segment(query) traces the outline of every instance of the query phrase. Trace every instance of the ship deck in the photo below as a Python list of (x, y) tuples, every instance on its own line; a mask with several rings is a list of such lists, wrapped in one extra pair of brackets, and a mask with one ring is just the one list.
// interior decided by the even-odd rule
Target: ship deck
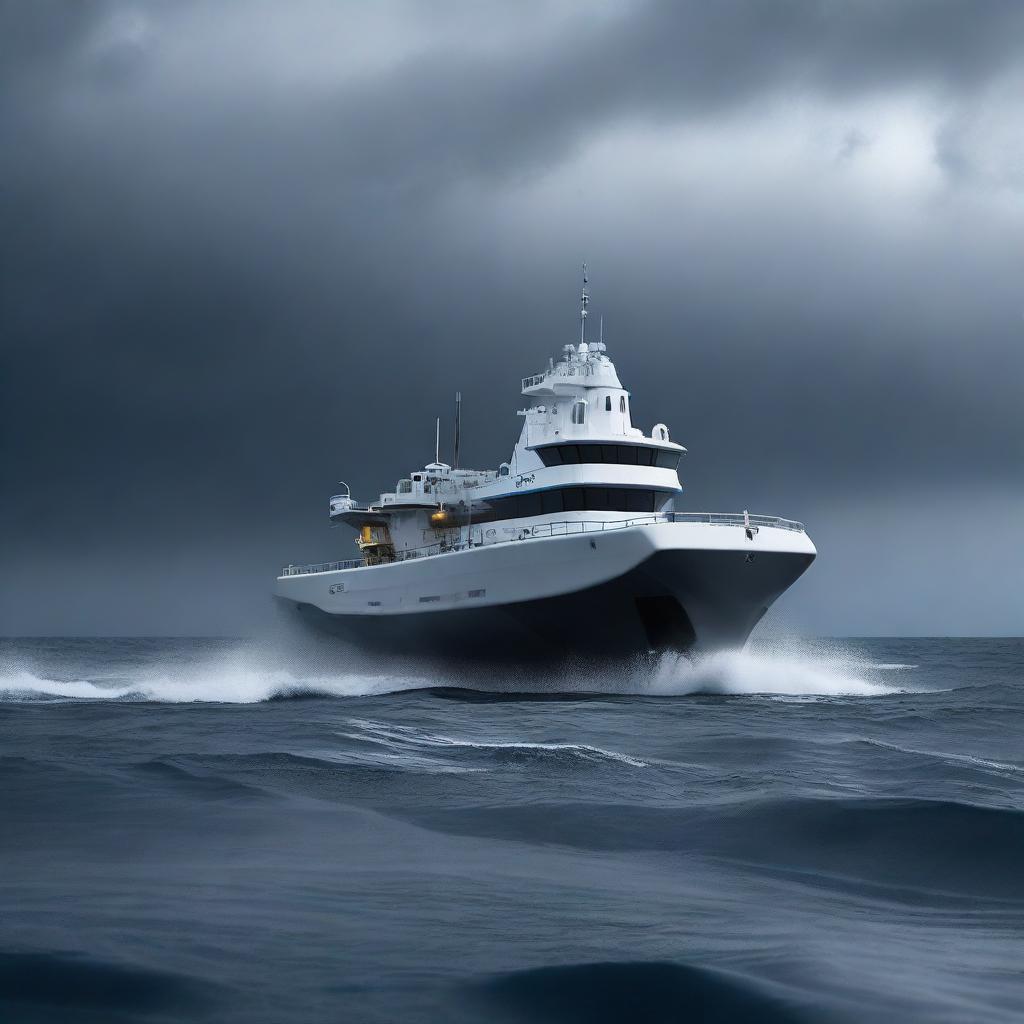
[(687, 523), (750, 529), (770, 528), (805, 533), (803, 523), (778, 517), (740, 513), (683, 512), (666, 512), (619, 520), (564, 520), (517, 526), (514, 533), (485, 543), (438, 543), (396, 551), (394, 560), (389, 562), (367, 563), (363, 558), (299, 565), (289, 565), (282, 568), (279, 578), (380, 567), (411, 560), (452, 554), (460, 551), (522, 543), (551, 538), (593, 533), (601, 533), (636, 527), (669, 523)]

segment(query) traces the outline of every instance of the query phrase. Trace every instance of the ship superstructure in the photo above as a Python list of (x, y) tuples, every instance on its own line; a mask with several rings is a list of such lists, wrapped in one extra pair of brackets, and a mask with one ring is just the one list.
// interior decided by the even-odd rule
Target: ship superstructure
[(276, 593), (309, 618), (368, 648), (509, 660), (577, 654), (601, 657), (742, 644), (769, 605), (812, 562), (816, 550), (799, 522), (755, 515), (682, 512), (673, 507), (681, 488), (677, 469), (685, 450), (660, 422), (647, 434), (632, 424), (630, 399), (602, 340), (585, 341), (588, 296), (584, 277), (579, 343), (568, 344), (543, 372), (521, 380), (523, 426), (510, 458), (492, 470), (458, 468), (458, 439), (453, 466), (441, 461), (435, 434), (435, 459), (371, 502), (359, 504), (348, 493), (330, 498), (330, 521), (355, 527), (359, 558), (283, 569)]

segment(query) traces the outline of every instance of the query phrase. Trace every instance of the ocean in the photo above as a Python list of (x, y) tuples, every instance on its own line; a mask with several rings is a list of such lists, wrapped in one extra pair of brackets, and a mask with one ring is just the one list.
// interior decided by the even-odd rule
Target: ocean
[(163, 1022), (484, 1022), (857, 1021), (1000, 1022), (1024, 1020), (1024, 641), (1017, 639), (773, 639), (696, 663), (673, 658), (636, 672), (498, 683), (487, 674), (398, 671), (280, 655), (253, 641), (143, 638), (0, 641), (0, 1020), (13, 1024)]

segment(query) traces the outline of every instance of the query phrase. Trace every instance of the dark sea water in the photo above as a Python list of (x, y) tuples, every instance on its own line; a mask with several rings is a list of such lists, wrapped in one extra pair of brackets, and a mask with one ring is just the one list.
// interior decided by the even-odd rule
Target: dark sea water
[(779, 642), (697, 664), (674, 660), (633, 675), (569, 679), (541, 694), (494, 692), (487, 676), (356, 670), (280, 657), (239, 640), (44, 640), (0, 642), (0, 1021), (114, 1024), (131, 1021), (318, 1022), (1021, 1021), (1024, 1017), (1024, 640), (866, 640)]

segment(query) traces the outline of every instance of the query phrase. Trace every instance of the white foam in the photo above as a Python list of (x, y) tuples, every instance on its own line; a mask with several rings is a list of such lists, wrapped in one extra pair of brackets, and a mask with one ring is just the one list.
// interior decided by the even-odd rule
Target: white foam
[(46, 697), (61, 699), (74, 699), (119, 698), (125, 696), (129, 690), (112, 687), (102, 687), (88, 680), (73, 680), (63, 681), (40, 678), (25, 670), (18, 670), (0, 677), (0, 695), (5, 696), (9, 699)]
[(679, 695), (703, 693), (711, 694), (758, 695), (799, 698), (888, 695), (907, 691), (864, 678), (858, 668), (840, 655), (829, 657), (742, 651), (722, 651), (696, 659), (672, 656), (664, 656), (644, 689), (647, 693)]
[[(97, 676), (66, 680), (47, 678), (15, 663), (0, 667), (0, 700), (109, 700), (190, 703), (195, 702), (245, 704), (298, 695), (370, 696), (435, 686), (493, 686), (505, 692), (548, 690), (666, 695), (703, 694), (765, 695), (783, 699), (813, 699), (822, 697), (879, 696), (907, 691), (884, 684), (881, 673), (914, 668), (893, 663), (872, 664), (836, 645), (824, 646), (819, 642), (808, 647), (792, 641), (767, 650), (727, 651), (695, 659), (665, 655), (652, 672), (648, 663), (634, 673), (592, 671), (557, 679), (537, 679), (525, 674), (520, 684), (478, 677), (455, 679), (374, 670), (374, 665), (334, 673), (331, 662), (273, 650), (236, 652), (197, 662), (185, 658), (136, 670), (132, 678)], [(614, 752), (552, 744), (544, 749), (576, 751), (585, 756), (616, 756)], [(435, 736), (430, 743), (464, 742)]]
[(85, 680), (64, 681), (45, 678), (24, 670), (17, 670), (0, 675), (0, 699), (103, 700), (126, 700), (183, 703), (197, 702), (243, 704), (260, 702), (276, 698), (301, 695), (354, 696), (388, 693), (431, 685), (430, 681), (422, 678), (385, 675), (376, 676), (358, 673), (299, 677), (286, 670), (257, 668), (240, 664), (217, 664), (159, 674), (142, 674), (138, 680), (125, 684)]

